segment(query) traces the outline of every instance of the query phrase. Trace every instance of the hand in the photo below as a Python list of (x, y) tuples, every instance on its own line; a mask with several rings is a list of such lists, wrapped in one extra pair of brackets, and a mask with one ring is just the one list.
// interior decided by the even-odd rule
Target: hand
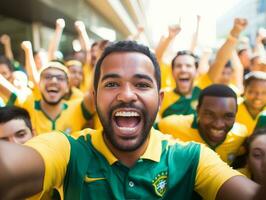
[(236, 18), (234, 21), (234, 25), (232, 30), (231, 31), (231, 35), (236, 38), (238, 38), (238, 37), (240, 34), (246, 27), (248, 23), (247, 19), (243, 18)]
[(56, 28), (58, 28), (63, 29), (65, 26), (65, 20), (61, 18), (60, 18), (56, 20)]
[(29, 41), (24, 41), (21, 43), (21, 47), (24, 51), (28, 50), (31, 50), (32, 48), (31, 42)]
[(86, 30), (85, 24), (81, 21), (76, 21), (75, 24), (75, 26), (78, 32), (81, 32)]
[(176, 36), (181, 30), (181, 28), (179, 24), (174, 25), (170, 26), (168, 28), (169, 35), (167, 36), (172, 39), (175, 37), (176, 37)]
[(10, 38), (7, 34), (3, 34), (0, 38), (0, 42), (4, 45), (10, 44)]

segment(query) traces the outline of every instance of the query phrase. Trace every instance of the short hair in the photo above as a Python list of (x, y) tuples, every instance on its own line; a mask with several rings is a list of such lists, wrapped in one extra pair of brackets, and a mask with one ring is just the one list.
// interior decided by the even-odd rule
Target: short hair
[(0, 56), (0, 64), (2, 64), (6, 65), (11, 72), (15, 71), (14, 70), (13, 66), (12, 65), (10, 60), (4, 56)]
[(198, 68), (199, 58), (199, 57), (195, 55), (192, 51), (186, 50), (181, 50), (183, 51), (178, 51), (176, 55), (172, 60), (171, 62), (172, 70), (174, 66), (174, 63), (177, 57), (179, 56), (188, 55), (194, 58), (195, 62), (194, 63), (196, 68)]
[(24, 109), (16, 106), (7, 106), (3, 107), (0, 107), (0, 124), (2, 124), (15, 119), (19, 119), (24, 121), (26, 125), (30, 130), (31, 131), (33, 130), (32, 127), (30, 116), (27, 110)]
[(209, 86), (202, 90), (199, 96), (198, 103), (198, 107), (199, 109), (201, 105), (205, 96), (220, 97), (231, 97), (235, 99), (236, 104), (237, 106), (237, 96), (235, 92), (229, 87), (223, 84), (213, 84)]
[(252, 71), (245, 75), (244, 80), (244, 87), (246, 88), (251, 82), (255, 80), (259, 80), (266, 81), (266, 73), (261, 71)]
[(150, 50), (149, 48), (134, 41), (120, 41), (115, 43), (114, 43), (106, 47), (101, 56), (97, 62), (95, 68), (94, 85), (94, 89), (96, 93), (98, 85), (98, 84), (100, 76), (100, 70), (102, 63), (107, 56), (115, 52), (136, 52), (141, 53), (149, 57), (153, 64), (155, 71), (155, 78), (157, 83), (158, 89), (159, 92), (161, 85), (161, 79), (160, 68), (155, 56)]

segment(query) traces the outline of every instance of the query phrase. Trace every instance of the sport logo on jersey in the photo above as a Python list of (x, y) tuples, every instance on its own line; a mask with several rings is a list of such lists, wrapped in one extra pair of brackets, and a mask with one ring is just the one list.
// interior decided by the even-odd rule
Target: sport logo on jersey
[(167, 187), (167, 184), (168, 172), (163, 172), (159, 173), (153, 180), (152, 183), (154, 187), (155, 191), (158, 196), (162, 197), (166, 191)]

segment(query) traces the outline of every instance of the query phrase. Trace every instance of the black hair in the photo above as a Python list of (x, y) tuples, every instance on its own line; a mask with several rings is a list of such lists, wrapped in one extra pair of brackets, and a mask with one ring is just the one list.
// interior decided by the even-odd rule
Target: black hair
[(199, 58), (199, 57), (195, 55), (192, 51), (186, 50), (181, 50), (183, 51), (178, 51), (176, 55), (172, 60), (171, 62), (172, 70), (174, 66), (174, 63), (177, 57), (180, 56), (184, 55), (188, 55), (194, 58), (195, 62), (194, 63), (196, 68), (198, 68)]
[(4, 56), (0, 56), (0, 64), (5, 64), (12, 73), (14, 70), (13, 66), (12, 65), (10, 60)]
[(24, 109), (16, 106), (7, 106), (3, 107), (0, 107), (0, 124), (5, 123), (11, 120), (16, 119), (20, 119), (24, 121), (26, 125), (31, 131), (33, 130), (32, 127), (30, 116), (27, 110)]
[(138, 52), (143, 54), (149, 57), (153, 64), (155, 69), (155, 78), (157, 83), (158, 91), (160, 90), (161, 83), (161, 79), (160, 68), (155, 56), (150, 50), (149, 48), (134, 41), (121, 41), (114, 43), (106, 47), (101, 56), (97, 62), (95, 66), (94, 85), (94, 89), (96, 93), (98, 85), (98, 84), (100, 76), (100, 70), (102, 63), (106, 56), (115, 52)]
[(209, 86), (202, 90), (199, 96), (198, 103), (198, 107), (199, 109), (201, 105), (205, 96), (222, 97), (231, 97), (235, 99), (236, 104), (237, 106), (237, 96), (235, 92), (229, 87), (223, 84), (213, 84)]

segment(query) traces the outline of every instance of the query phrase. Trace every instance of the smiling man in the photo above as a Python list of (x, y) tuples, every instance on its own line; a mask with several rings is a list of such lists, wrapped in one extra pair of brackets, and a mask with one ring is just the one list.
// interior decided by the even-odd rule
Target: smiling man
[[(21, 103), (18, 103), (19, 106), (25, 108), (30, 114), (33, 126), (35, 130), (37, 135), (55, 130), (63, 131), (68, 134), (73, 131), (77, 131), (81, 130), (88, 120), (92, 117), (93, 109), (92, 102), (90, 103), (89, 99), (89, 95), (83, 98), (68, 102), (64, 101), (64, 96), (68, 93), (69, 89), (69, 82), (68, 78), (69, 74), (68, 70), (65, 66), (58, 62), (50, 62), (40, 70), (40, 74), (39, 91), (40, 89), (41, 98), (39, 99), (32, 95), (27, 98), (25, 102)], [(73, 117), (73, 120), (68, 120), (69, 115)]]
[(235, 123), (235, 119), (237, 111), (237, 97), (233, 90), (224, 85), (214, 84), (201, 91), (199, 98), (199, 103), (197, 109), (197, 115), (172, 115), (162, 119), (157, 125), (157, 128), (164, 133), (168, 133), (184, 141), (193, 141), (202, 143), (207, 145), (217, 153), (220, 155), (221, 159), (229, 164), (231, 164), (234, 159), (239, 153), (240, 148), (245, 140), (248, 136), (247, 128), (243, 125), (239, 123)]
[(64, 186), (64, 199), (71, 199), (168, 199), (191, 199), (194, 189), (205, 199), (263, 199), (266, 189), (249, 180), (230, 168), (210, 150), (202, 145), (194, 143), (181, 143), (151, 128), (156, 116), (163, 95), (160, 91), (160, 72), (158, 64), (154, 56), (148, 48), (131, 41), (121, 41), (106, 48), (96, 65), (95, 71), (94, 88), (97, 111), (104, 129), (95, 131), (87, 129), (77, 134), (81, 136), (77, 140), (67, 135), (57, 133), (45, 134), (37, 137), (27, 143), (28, 147), (16, 145), (8, 145), (4, 142), (0, 142), (0, 196), (5, 199), (17, 199), (48, 190), (52, 187)]

